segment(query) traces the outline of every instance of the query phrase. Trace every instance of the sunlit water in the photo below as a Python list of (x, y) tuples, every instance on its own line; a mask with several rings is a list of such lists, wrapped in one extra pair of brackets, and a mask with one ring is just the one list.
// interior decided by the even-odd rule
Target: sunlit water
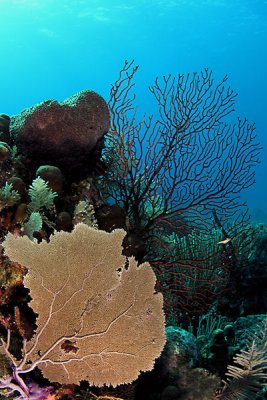
[(261, 166), (257, 168), (256, 185), (242, 195), (247, 199), (252, 210), (259, 220), (267, 220), (266, 213), (267, 190), (266, 177), (267, 165), (266, 156), (267, 139), (266, 126), (267, 91), (267, 0), (124, 0), (0, 0), (0, 32), (1, 42), (0, 80), (0, 113), (17, 114), (24, 108), (48, 98), (62, 100), (78, 91), (86, 88), (96, 90), (108, 100), (110, 84), (115, 80), (125, 59), (135, 59), (140, 68), (136, 88), (140, 109), (152, 113), (154, 105), (146, 87), (153, 83), (155, 76), (171, 73), (199, 71), (205, 67), (210, 67), (219, 81), (225, 74), (229, 74), (229, 81), (234, 90), (239, 93), (236, 106), (237, 114), (256, 122), (258, 136), (264, 147)]

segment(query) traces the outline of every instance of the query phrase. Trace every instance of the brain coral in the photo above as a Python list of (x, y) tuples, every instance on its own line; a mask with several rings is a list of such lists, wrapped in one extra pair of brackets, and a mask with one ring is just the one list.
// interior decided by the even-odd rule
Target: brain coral
[(110, 120), (108, 107), (104, 99), (99, 95), (92, 91), (86, 90), (76, 94), (62, 102), (51, 100), (47, 100), (22, 111), (19, 115), (11, 117), (10, 131), (14, 141), (21, 152), (32, 162), (38, 166), (42, 164), (49, 164), (57, 166), (64, 172), (81, 173), (90, 162), (90, 158), (98, 142), (109, 129)]

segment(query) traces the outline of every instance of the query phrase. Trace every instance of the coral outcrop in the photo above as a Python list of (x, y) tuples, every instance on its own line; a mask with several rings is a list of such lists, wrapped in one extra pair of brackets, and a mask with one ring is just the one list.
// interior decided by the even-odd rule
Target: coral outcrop
[(47, 100), (22, 111), (19, 115), (11, 117), (10, 131), (11, 135), (19, 150), (22, 154), (26, 155), (28, 162), (35, 162), (37, 166), (44, 164), (50, 164), (60, 168), (63, 173), (77, 173), (81, 174), (86, 168), (92, 158), (92, 151), (96, 148), (97, 144), (109, 129), (110, 120), (108, 107), (104, 99), (96, 93), (87, 89), (72, 96), (61, 103), (54, 100)]
[(0, 114), (0, 138), (1, 142), (2, 140), (8, 143), (9, 145), (10, 141), (10, 136), (9, 132), (10, 118), (8, 115), (4, 114)]

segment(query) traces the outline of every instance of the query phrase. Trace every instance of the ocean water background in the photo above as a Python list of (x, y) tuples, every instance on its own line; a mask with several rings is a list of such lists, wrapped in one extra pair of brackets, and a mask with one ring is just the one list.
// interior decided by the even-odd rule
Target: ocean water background
[(153, 83), (156, 76), (199, 71), (206, 67), (212, 69), (216, 80), (220, 81), (226, 73), (229, 77), (229, 84), (239, 94), (236, 105), (236, 116), (246, 117), (250, 121), (256, 123), (258, 137), (262, 144), (261, 165), (257, 167), (256, 184), (249, 190), (243, 193), (242, 197), (247, 200), (253, 216), (258, 221), (267, 222), (267, 85), (267, 0), (80, 0), (0, 0), (0, 44), (1, 48), (0, 71), (0, 113), (11, 115), (18, 114), (21, 110), (46, 99), (55, 99), (62, 100), (83, 89), (93, 89), (105, 98), (109, 98), (110, 84), (114, 82), (125, 60), (134, 60), (140, 67), (136, 81), (137, 102), (141, 111), (153, 113), (155, 104), (147, 88)]

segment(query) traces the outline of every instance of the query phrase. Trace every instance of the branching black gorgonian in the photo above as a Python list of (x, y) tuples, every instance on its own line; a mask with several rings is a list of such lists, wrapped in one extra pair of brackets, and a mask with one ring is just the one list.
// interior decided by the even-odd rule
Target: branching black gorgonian
[[(129, 241), (134, 242), (131, 250), (138, 260), (142, 262), (144, 255), (153, 266), (158, 275), (161, 290), (166, 289), (165, 300), (173, 292), (178, 303), (186, 309), (203, 309), (203, 305), (212, 301), (214, 292), (218, 296), (228, 283), (229, 271), (236, 259), (234, 252), (238, 253), (235, 242), (241, 245), (246, 219), (245, 205), (239, 199), (240, 192), (254, 184), (254, 167), (259, 161), (260, 146), (255, 137), (255, 126), (244, 119), (239, 118), (232, 124), (230, 118), (234, 111), (236, 95), (231, 88), (227, 86), (227, 75), (218, 83), (214, 82), (212, 72), (205, 68), (200, 74), (180, 74), (176, 77), (166, 76), (161, 79), (156, 79), (154, 85), (149, 88), (158, 106), (156, 117), (144, 115), (141, 119), (135, 105), (134, 80), (137, 69), (132, 63), (126, 62), (120, 73), (119, 78), (111, 88), (109, 105), (111, 116), (111, 129), (107, 137), (103, 158), (107, 166), (107, 171), (100, 181), (101, 189), (109, 203), (119, 204), (125, 211), (128, 218), (127, 225)], [(178, 240), (184, 237), (183, 254), (171, 251), (174, 245), (173, 236)], [(215, 254), (208, 251), (211, 241), (215, 243)], [(192, 241), (188, 235), (193, 232)], [(145, 249), (140, 250), (140, 243)]]
[(215, 210), (220, 219), (226, 221), (236, 216), (240, 210), (239, 193), (254, 183), (254, 167), (259, 161), (258, 157), (260, 148), (255, 139), (255, 124), (249, 124), (246, 119), (239, 119), (233, 124), (228, 123), (229, 115), (233, 113), (236, 95), (226, 84), (227, 76), (218, 84), (214, 83), (212, 72), (205, 68), (200, 74), (180, 74), (175, 78), (169, 76), (157, 79), (150, 89), (158, 105), (158, 118), (145, 116), (139, 119), (134, 103), (133, 80), (138, 68), (126, 62), (118, 79), (111, 89), (109, 105), (111, 114), (111, 128), (106, 141), (107, 145), (103, 157), (109, 167), (102, 181), (109, 200), (121, 205), (125, 209), (133, 228), (147, 237), (152, 227), (159, 223), (173, 226), (177, 230), (182, 220), (186, 218), (187, 224), (202, 227), (212, 220), (212, 214)]

